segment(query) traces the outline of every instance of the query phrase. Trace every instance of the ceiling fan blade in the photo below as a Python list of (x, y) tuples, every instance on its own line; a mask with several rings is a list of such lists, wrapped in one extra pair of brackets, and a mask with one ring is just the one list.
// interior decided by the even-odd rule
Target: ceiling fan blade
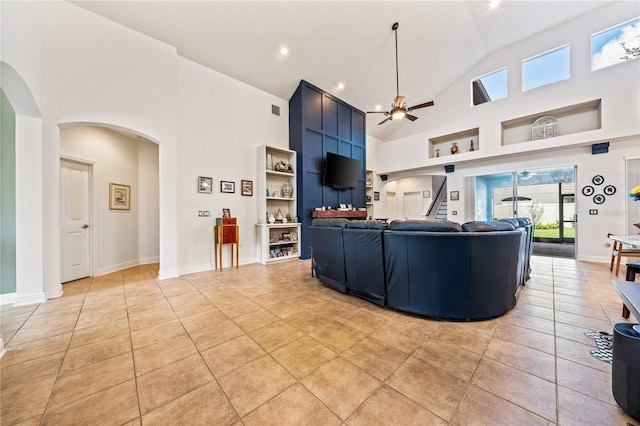
[(373, 113), (381, 113), (389, 115), (388, 114), (388, 112), (386, 111), (369, 111), (365, 112), (368, 114)]
[(410, 121), (414, 121), (418, 119), (419, 118), (415, 116), (407, 113), (406, 115), (405, 113), (405, 118), (409, 119)]
[(404, 102), (405, 97), (403, 96), (397, 96), (395, 99), (395, 107), (402, 107), (402, 106)]
[(381, 122), (377, 124), (380, 125), (392, 119), (390, 118), (392, 117), (389, 117), (387, 118)]
[(413, 110), (426, 107), (433, 106), (434, 104), (433, 100), (428, 102), (424, 103), (413, 106), (409, 108), (409, 110)]

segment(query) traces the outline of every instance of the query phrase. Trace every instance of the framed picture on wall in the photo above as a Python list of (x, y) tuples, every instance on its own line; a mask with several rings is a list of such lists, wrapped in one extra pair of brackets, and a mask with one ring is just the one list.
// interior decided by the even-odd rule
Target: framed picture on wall
[(201, 193), (207, 193), (211, 194), (212, 192), (213, 180), (211, 177), (207, 177), (199, 176), (198, 179), (198, 192)]
[(459, 200), (459, 191), (451, 191), (450, 194), (450, 199), (451, 201), (455, 201)]
[(430, 190), (423, 190), (423, 198), (430, 198), (431, 196)]
[(112, 210), (130, 210), (131, 185), (129, 185), (114, 183), (109, 184), (110, 201), (109, 208)]
[(235, 193), (235, 182), (229, 181), (221, 181), (220, 186), (220, 192), (225, 193)]
[(244, 196), (252, 196), (253, 194), (253, 182), (250, 180), (241, 180), (241, 195)]
[(380, 199), (380, 192), (375, 191), (374, 194), (374, 201), (379, 201)]

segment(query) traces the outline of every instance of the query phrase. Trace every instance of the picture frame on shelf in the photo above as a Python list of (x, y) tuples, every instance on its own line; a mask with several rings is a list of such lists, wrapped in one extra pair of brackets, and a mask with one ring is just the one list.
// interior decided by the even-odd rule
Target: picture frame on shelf
[(380, 199), (380, 192), (376, 191), (374, 193), (374, 201), (379, 201)]
[(235, 193), (235, 182), (231, 181), (221, 181), (220, 184), (220, 192), (223, 193)]
[(450, 194), (450, 200), (453, 201), (458, 201), (459, 199), (459, 191), (451, 191)]
[(252, 196), (253, 194), (253, 181), (249, 180), (241, 180), (241, 195), (244, 196)]
[(213, 179), (210, 177), (199, 176), (198, 179), (198, 192), (201, 193), (207, 193), (211, 194), (212, 193), (213, 183)]
[(222, 209), (223, 213), (223, 218), (229, 218), (231, 217), (230, 210), (229, 208), (224, 208)]
[(114, 183), (109, 183), (109, 191), (110, 195), (109, 200), (109, 210), (130, 210), (131, 189), (130, 185)]

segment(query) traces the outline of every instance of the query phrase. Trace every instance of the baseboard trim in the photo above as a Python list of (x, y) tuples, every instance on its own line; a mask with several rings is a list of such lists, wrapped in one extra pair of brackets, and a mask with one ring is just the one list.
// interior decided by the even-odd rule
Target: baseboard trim
[(589, 256), (577, 255), (577, 260), (581, 261), (585, 261), (603, 263), (610, 263), (611, 258), (610, 257), (610, 256), (606, 257), (598, 256)]
[(20, 295), (16, 294), (14, 302), (14, 306), (18, 306), (29, 305), (33, 304), (42, 303), (46, 301), (45, 292), (39, 292), (30, 294)]
[(16, 293), (14, 292), (10, 293), (0, 294), (0, 305), (6, 305), (13, 304), (15, 301)]
[(179, 276), (178, 270), (159, 270), (158, 275), (158, 279), (166, 279), (175, 278)]

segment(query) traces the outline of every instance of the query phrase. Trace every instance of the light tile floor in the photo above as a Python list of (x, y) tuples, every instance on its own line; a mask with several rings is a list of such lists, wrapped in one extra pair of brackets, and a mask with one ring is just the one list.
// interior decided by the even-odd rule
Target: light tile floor
[(220, 272), (210, 271), (158, 282), (156, 265), (148, 265), (64, 285), (64, 296), (39, 305), (1, 308), (1, 330), (8, 351), (1, 361), (1, 425), (142, 424), (274, 425), (291, 424), (322, 425), (420, 424), (425, 425), (522, 425), (526, 424), (601, 425), (635, 424), (616, 404), (611, 394), (611, 366), (589, 355), (595, 344), (583, 331), (612, 329), (612, 323), (621, 322), (621, 303), (609, 283), (613, 277), (606, 265), (558, 258), (533, 257), (533, 276), (522, 292), (517, 307), (499, 319), (469, 323), (442, 322), (400, 314), (326, 288), (310, 275), (310, 261), (293, 261), (265, 266), (254, 264)]

